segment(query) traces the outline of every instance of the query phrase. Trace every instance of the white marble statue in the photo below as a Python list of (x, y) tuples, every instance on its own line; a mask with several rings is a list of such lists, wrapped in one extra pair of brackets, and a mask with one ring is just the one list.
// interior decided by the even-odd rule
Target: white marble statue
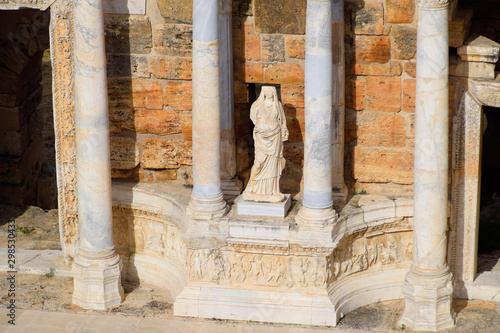
[(252, 168), (249, 182), (243, 194), (244, 200), (262, 202), (280, 202), (284, 200), (284, 195), (280, 192), (279, 185), (279, 180), (282, 172), (285, 166), (285, 160), (283, 157), (283, 142), (288, 139), (288, 132), (283, 107), (277, 96), (276, 87), (264, 86), (259, 97), (251, 106), (250, 118), (255, 125), (253, 135), (255, 143), (255, 159)]

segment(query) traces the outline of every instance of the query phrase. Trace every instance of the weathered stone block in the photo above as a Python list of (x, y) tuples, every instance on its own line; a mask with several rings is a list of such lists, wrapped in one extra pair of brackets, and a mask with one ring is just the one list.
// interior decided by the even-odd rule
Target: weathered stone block
[(28, 125), (27, 124), (19, 131), (0, 131), (0, 154), (3, 155), (17, 156), (21, 156), (28, 147), (31, 141), (29, 135)]
[(283, 35), (262, 35), (262, 60), (270, 62), (285, 62), (285, 43)]
[(125, 108), (126, 109), (120, 109), (110, 108), (109, 111), (110, 133), (119, 133), (125, 130), (135, 131), (134, 114), (134, 110)]
[(253, 0), (235, 0), (237, 1), (232, 1), (232, 11), (234, 16), (252, 16), (253, 14)]
[(372, 111), (385, 111), (396, 112), (401, 110), (401, 79), (397, 77), (393, 78), (383, 77), (366, 77), (367, 93), (366, 92), (367, 99), (367, 110)]
[(346, 17), (347, 29), (350, 29), (354, 34), (365, 35), (380, 35), (384, 34), (384, 24), (383, 7), (382, 3), (369, 1), (364, 2), (346, 2)]
[(351, 72), (353, 75), (372, 76), (400, 76), (402, 72), (402, 67), (400, 62), (392, 61), (386, 64), (355, 64), (351, 68)]
[(107, 72), (108, 77), (128, 77), (132, 76), (144, 78), (150, 78), (149, 68), (149, 64), (147, 56), (127, 55), (122, 54), (118, 55), (111, 54), (113, 55), (108, 55)]
[(303, 166), (304, 150), (304, 145), (300, 143), (289, 143), (285, 142), (283, 154), (287, 162), (291, 162), (299, 166)]
[(192, 165), (192, 146), (191, 142), (178, 140), (164, 139), (152, 139), (146, 138), (144, 140), (143, 151), (141, 161), (141, 167), (148, 169), (166, 169), (177, 168), (182, 165)]
[(415, 0), (385, 0), (385, 10), (386, 8), (385, 17), (385, 21), (388, 23), (396, 23), (394, 24), (403, 23), (412, 23), (415, 15)]
[(188, 141), (192, 141), (192, 112), (190, 111), (182, 111), (181, 113), (180, 111), (182, 132), (184, 135), (184, 139)]
[(157, 0), (159, 10), (163, 18), (177, 22), (182, 23), (192, 23), (193, 4), (193, 0)]
[(293, 108), (285, 107), (285, 111), (287, 122), (287, 126), (289, 133), (289, 137), (288, 142), (293, 143), (298, 143), (304, 141), (305, 131), (305, 125), (304, 108)]
[(403, 81), (403, 111), (413, 113), (415, 110), (415, 98), (416, 80), (412, 79), (408, 79)]
[(495, 78), (495, 63), (465, 61), (463, 61), (457, 56), (450, 57), (449, 72), (451, 76), (463, 77), (484, 79), (491, 80)]
[(412, 27), (396, 25), (392, 27), (391, 35), (392, 43), (392, 55), (393, 59), (398, 60), (409, 60), (414, 58), (416, 54), (416, 39), (417, 29)]
[(236, 138), (243, 138), (246, 136), (252, 136), (252, 123), (250, 119), (250, 104), (236, 104), (234, 109), (235, 113), (235, 128)]
[(285, 36), (285, 43), (287, 56), (290, 58), (303, 59), (305, 59), (305, 36)]
[(158, 56), (150, 60), (150, 66), (151, 74), (158, 78), (162, 79), (181, 80), (191, 80), (192, 76), (192, 58), (182, 58), (166, 57)]
[(357, 139), (357, 119), (359, 112), (356, 111), (349, 108), (345, 110), (345, 127), (344, 134), (345, 132), (345, 137), (344, 139), (346, 143), (348, 143), (356, 139)]
[(137, 133), (144, 134), (166, 135), (173, 134), (177, 134), (181, 133), (181, 123), (179, 111), (153, 110), (136, 110), (134, 118), (135, 124), (135, 129)]
[(170, 24), (166, 24), (164, 25), (160, 25), (155, 28), (153, 43), (156, 53), (163, 54), (170, 56), (187, 57), (192, 57), (192, 45), (193, 41), (192, 32), (192, 25)]
[(11, 104), (16, 104), (21, 103), (21, 106), (9, 107), (4, 107), (0, 106), (0, 119), (3, 119), (0, 123), (0, 130), (5, 131), (17, 131), (21, 130), (22, 126), (27, 122), (31, 115), (36, 109), (36, 106), (40, 103), (42, 94), (42, 87), (40, 86), (23, 101), (19, 100), (18, 102), (16, 95), (12, 95)]
[(165, 87), (164, 102), (166, 107), (171, 107), (173, 110), (178, 111), (192, 110), (192, 85), (191, 81), (167, 81)]
[(261, 58), (260, 54), (261, 50), (260, 38), (259, 34), (255, 33), (253, 21), (246, 20), (248, 21), (233, 20), (233, 47), (234, 57), (241, 60), (247, 60), (259, 61)]
[(152, 109), (163, 109), (163, 91), (160, 82), (155, 80), (135, 79), (108, 79), (108, 88), (109, 104), (110, 108), (121, 108), (128, 107)]
[(390, 39), (389, 37), (361, 36), (355, 36), (353, 43), (353, 59), (354, 63), (360, 63), (362, 62), (386, 64), (391, 58), (391, 52)]
[(234, 63), (234, 75), (237, 80), (249, 83), (253, 82), (264, 83), (264, 68), (265, 64), (261, 63), (243, 62), (235, 60)]
[(457, 52), (460, 57), (463, 61), (480, 62), (497, 63), (500, 53), (500, 45), (494, 41), (485, 37), (474, 34), (470, 36), (470, 37), (462, 47), (458, 48)]
[(357, 119), (358, 133), (358, 144), (367, 147), (404, 147), (406, 144), (406, 135), (405, 120), (401, 115), (393, 113), (365, 112), (360, 113)]
[(416, 77), (416, 62), (406, 62), (404, 65), (404, 72), (411, 77), (414, 78)]
[(304, 86), (300, 85), (287, 85), (283, 84), (281, 87), (281, 98), (283, 105), (296, 107), (297, 108), (304, 108)]
[(288, 34), (305, 34), (306, 10), (306, 0), (288, 0), (278, 1), (254, 0), (254, 5), (255, 27), (258, 32), (271, 34), (275, 33)]
[(245, 83), (237, 80), (234, 80), (234, 102), (237, 103), (248, 103), (249, 101), (249, 89), (248, 84)]
[(144, 181), (154, 181), (169, 180), (173, 180), (177, 179), (177, 169), (152, 170), (146, 169), (140, 169), (139, 172), (139, 180)]
[(366, 103), (366, 80), (362, 77), (358, 77), (356, 78), (351, 78), (346, 81), (346, 100), (345, 98), (346, 107), (355, 110), (364, 110)]
[(152, 44), (152, 38), (151, 25), (149, 19), (146, 17), (130, 17), (110, 15), (105, 17), (106, 49), (106, 53), (126, 53), (124, 54), (135, 53), (142, 54), (151, 52)]
[(21, 157), (10, 157), (4, 156), (0, 157), (0, 182), (12, 184), (21, 184), (24, 178), (33, 168), (37, 162), (41, 160), (42, 156), (42, 150), (41, 135), (32, 142)]
[(139, 152), (139, 148), (135, 139), (130, 137), (126, 137), (110, 136), (110, 153), (111, 169), (132, 169), (136, 167), (139, 163), (140, 159)]
[(413, 161), (414, 159), (412, 150), (398, 149), (370, 148), (355, 146), (353, 153), (353, 175), (356, 180), (363, 182), (390, 182), (402, 184), (409, 184), (413, 183)]
[(304, 70), (300, 64), (294, 63), (275, 63), (277, 64), (272, 64), (265, 69), (265, 83), (282, 84), (296, 84), (300, 85), (304, 83)]

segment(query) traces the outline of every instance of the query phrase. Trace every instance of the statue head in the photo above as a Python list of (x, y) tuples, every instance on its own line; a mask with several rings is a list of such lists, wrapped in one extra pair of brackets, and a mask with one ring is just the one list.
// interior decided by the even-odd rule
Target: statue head
[(263, 86), (259, 98), (264, 99), (262, 100), (269, 99), (273, 101), (277, 100), (277, 96), (276, 88), (272, 86)]

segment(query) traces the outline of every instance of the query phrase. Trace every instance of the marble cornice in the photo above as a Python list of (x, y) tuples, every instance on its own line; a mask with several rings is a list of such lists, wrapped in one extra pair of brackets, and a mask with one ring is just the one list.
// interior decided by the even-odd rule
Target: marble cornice
[(51, 5), (56, 1), (54, 0), (0, 0), (0, 10), (15, 10), (23, 8), (29, 8), (38, 9), (43, 11), (47, 9)]
[(417, 2), (419, 6), (428, 7), (444, 7), (448, 5), (450, 0), (417, 0)]

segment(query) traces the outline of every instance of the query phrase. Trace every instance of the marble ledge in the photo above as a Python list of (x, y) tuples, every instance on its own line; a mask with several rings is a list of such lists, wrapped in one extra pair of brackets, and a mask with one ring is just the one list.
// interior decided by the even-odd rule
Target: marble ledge
[(463, 61), (474, 62), (481, 62), (492, 63), (494, 64), (498, 61), (500, 53), (500, 45), (494, 41), (486, 37), (475, 34), (472, 34), (465, 43), (464, 45), (458, 48), (457, 52), (460, 57)]
[[(189, 202), (191, 189), (175, 183), (139, 183), (113, 182), (113, 203), (115, 207), (126, 207), (156, 214), (167, 221), (177, 224), (188, 247), (193, 248), (217, 248), (228, 245), (243, 245), (268, 247), (273, 243), (279, 247), (288, 247), (301, 244), (297, 237), (298, 228), (295, 222), (295, 217), (301, 206), (300, 203), (294, 202), (286, 218), (237, 215), (234, 206), (225, 217), (216, 220), (202, 221), (191, 220), (186, 217), (185, 210)], [(411, 225), (413, 213), (413, 199), (406, 197), (389, 198), (377, 195), (356, 195), (339, 213), (339, 217), (332, 227), (325, 231), (331, 234), (331, 241), (320, 246), (332, 248), (343, 238), (358, 231), (367, 230), (372, 233), (377, 232), (384, 232), (383, 225), (390, 224), (402, 231), (411, 230)], [(399, 227), (395, 226), (399, 222)]]
[(334, 243), (338, 243), (342, 238), (364, 229), (373, 229), (388, 223), (392, 223), (401, 222), (405, 217), (410, 220), (401, 227), (405, 230), (411, 227), (411, 223), (413, 215), (413, 199), (409, 197), (397, 197), (389, 198), (384, 196), (374, 195), (358, 195), (353, 197), (345, 207), (340, 212), (339, 218), (333, 230)]

